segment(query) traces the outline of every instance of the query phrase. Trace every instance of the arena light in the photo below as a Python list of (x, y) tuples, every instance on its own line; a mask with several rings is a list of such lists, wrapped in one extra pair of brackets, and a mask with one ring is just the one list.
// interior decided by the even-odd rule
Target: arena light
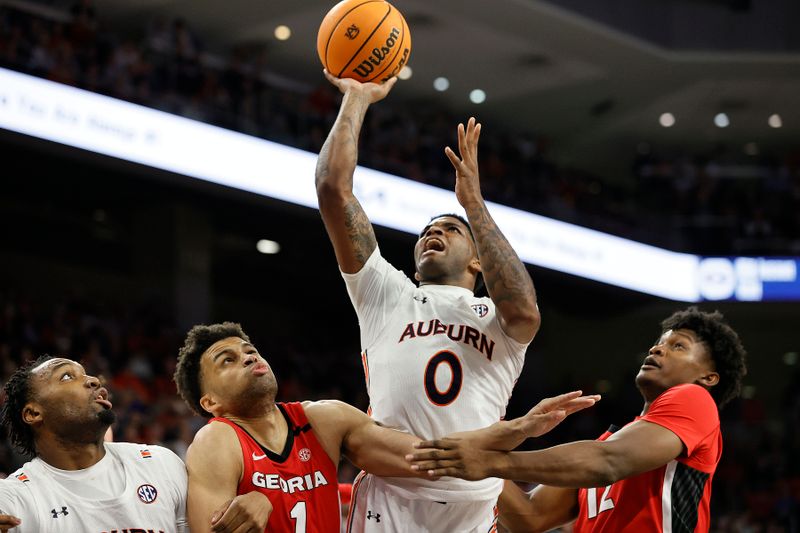
[(450, 85), (449, 80), (445, 77), (438, 77), (434, 80), (433, 85), (435, 90), (441, 92), (447, 91)]
[(470, 101), (475, 104), (479, 104), (483, 103), (486, 99), (486, 94), (484, 90), (479, 89), (475, 89), (470, 92), (469, 97)]
[(275, 28), (274, 33), (275, 38), (281, 41), (288, 40), (290, 38), (292, 33), (290, 28), (285, 25), (280, 25)]
[(279, 243), (271, 240), (266, 239), (262, 239), (256, 242), (256, 247), (257, 251), (263, 254), (267, 254), (269, 255), (276, 254), (281, 250)]
[(397, 76), (401, 80), (407, 80), (411, 78), (413, 74), (413, 70), (409, 66), (405, 65), (400, 71)]
[[(196, 121), (0, 68), (0, 128), (308, 207), (318, 208), (313, 178), (318, 155)], [(524, 262), (641, 292), (680, 301), (717, 300), (800, 300), (800, 258), (706, 258), (666, 250), (489, 202), (492, 215)], [(462, 212), (453, 192), (358, 166), (354, 176), (354, 189), (369, 217), (376, 224), (416, 235), (432, 215), (444, 212)]]
[(781, 116), (777, 114), (772, 114), (768, 119), (768, 125), (773, 128), (781, 128), (783, 124)]
[(730, 119), (726, 113), (717, 113), (714, 118), (714, 124), (719, 128), (727, 128), (730, 124)]
[(659, 118), (659, 122), (661, 126), (665, 128), (669, 128), (675, 125), (676, 121), (675, 116), (671, 113), (662, 113)]

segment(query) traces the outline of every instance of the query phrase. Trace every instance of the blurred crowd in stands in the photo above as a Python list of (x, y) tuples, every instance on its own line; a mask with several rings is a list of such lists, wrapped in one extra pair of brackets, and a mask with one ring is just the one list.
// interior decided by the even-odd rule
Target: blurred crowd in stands
[[(783, 255), (800, 253), (800, 154), (757, 155), (757, 147), (714, 147), (711, 153), (695, 154), (661, 152), (642, 143), (637, 154), (631, 153), (631, 174), (613, 184), (576, 169), (556, 167), (547, 157), (548, 140), (534, 134), (486, 132), (481, 141), (482, 186), (488, 199), (551, 217), (676, 250), (705, 254), (746, 254)], [(0, 66), (5, 67), (316, 152), (320, 149), (338, 108), (338, 93), (321, 77), (318, 86), (308, 86), (291, 79), (290, 74), (271, 72), (266, 48), (243, 47), (228, 51), (210, 51), (184, 20), (155, 20), (135, 36), (100, 27), (93, 0), (81, 0), (66, 11), (49, 8), (46, 14), (0, 4)], [(441, 151), (460, 119), (438, 104), (404, 107), (388, 101), (371, 109), (362, 137), (361, 164), (414, 180), (448, 188), (452, 186), (452, 167)]]

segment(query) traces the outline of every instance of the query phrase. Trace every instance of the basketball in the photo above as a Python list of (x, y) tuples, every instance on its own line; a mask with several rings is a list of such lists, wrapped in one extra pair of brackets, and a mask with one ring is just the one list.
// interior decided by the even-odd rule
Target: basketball
[(362, 82), (371, 82), (382, 83), (396, 75), (408, 61), (411, 49), (411, 36), (404, 17), (395, 7), (383, 0), (343, 0), (334, 6), (324, 18), (319, 29), (317, 41), (317, 51), (323, 66), (334, 76), (341, 78), (352, 78)]

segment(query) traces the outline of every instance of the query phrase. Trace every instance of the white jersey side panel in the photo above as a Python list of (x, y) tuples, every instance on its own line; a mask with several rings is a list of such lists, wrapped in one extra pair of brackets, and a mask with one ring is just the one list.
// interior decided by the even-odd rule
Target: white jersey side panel
[(174, 453), (164, 447), (124, 443), (105, 443), (106, 452), (115, 455), (124, 467), (125, 483), (123, 492), (118, 497), (102, 500), (82, 498), (70, 492), (52, 478), (40, 459), (35, 458), (4, 480), (0, 480), (0, 512), (21, 518), (22, 524), (11, 531), (18, 533), (105, 533), (129, 531), (140, 531), (158, 533), (187, 532), (185, 513), (187, 476), (184, 464)]
[[(426, 439), (489, 426), (503, 418), (513, 388), (522, 370), (527, 345), (516, 342), (502, 331), (491, 298), (476, 298), (471, 291), (456, 286), (426, 285), (418, 288), (403, 272), (396, 269), (384, 259), (377, 249), (357, 274), (343, 274), (351, 300), (359, 318), (363, 354), (372, 418), (385, 425), (404, 430)], [(384, 478), (395, 491), (407, 498), (449, 501), (493, 499), (499, 494), (503, 483), (496, 479), (471, 482), (447, 478), (436, 481), (402, 478)]]

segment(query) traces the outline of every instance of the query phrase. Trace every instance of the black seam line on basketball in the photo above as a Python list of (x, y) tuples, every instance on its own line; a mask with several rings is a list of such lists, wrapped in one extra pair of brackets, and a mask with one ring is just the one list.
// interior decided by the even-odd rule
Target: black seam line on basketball
[(328, 50), (330, 42), (337, 30), (342, 21), (353, 11), (359, 7), (368, 3), (379, 2), (386, 1), (384, 0), (367, 0), (353, 7), (344, 14), (342, 16), (334, 25), (328, 37), (325, 47), (324, 58), (326, 69), (328, 64)]
[(343, 73), (361, 51), (367, 43), (377, 31), (392, 11), (392, 6), (388, 4), (388, 8), (387, 12), (376, 27), (373, 30), (369, 36), (367, 37), (359, 48), (345, 65), (336, 77), (340, 78), (342, 73)]
[(381, 72), (372, 78), (365, 82), (370, 82), (383, 74), (390, 67), (397, 56), (402, 49), (406, 34), (407, 27), (403, 20), (403, 30), (400, 43), (398, 43), (394, 57), (389, 61)]

